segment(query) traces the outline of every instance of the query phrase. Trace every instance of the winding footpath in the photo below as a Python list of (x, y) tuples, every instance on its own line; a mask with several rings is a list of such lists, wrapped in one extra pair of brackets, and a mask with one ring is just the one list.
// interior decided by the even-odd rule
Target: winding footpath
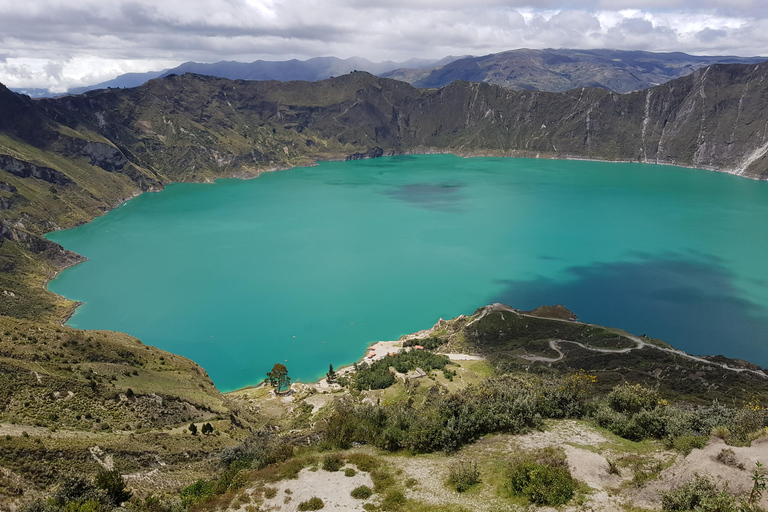
[[(698, 362), (718, 367), (730, 371), (751, 373), (760, 377), (768, 379), (768, 375), (763, 371), (744, 368), (735, 368), (723, 363), (714, 362), (704, 358), (691, 355), (681, 350), (668, 347), (662, 347), (645, 342), (640, 338), (629, 333), (621, 335), (630, 339), (637, 344), (633, 347), (618, 349), (609, 349), (592, 347), (582, 343), (568, 340), (554, 339), (549, 341), (550, 347), (558, 353), (558, 357), (551, 358), (543, 356), (531, 355), (519, 356), (523, 359), (533, 362), (540, 362), (553, 363), (561, 360), (566, 356), (560, 347), (560, 343), (570, 343), (589, 351), (605, 353), (625, 353), (635, 350), (648, 348), (662, 351)], [(478, 317), (467, 324), (468, 327), (492, 312), (509, 312), (521, 316), (537, 318), (523, 313), (508, 306), (498, 303), (485, 307)], [(556, 321), (569, 322), (571, 321), (551, 318)]]

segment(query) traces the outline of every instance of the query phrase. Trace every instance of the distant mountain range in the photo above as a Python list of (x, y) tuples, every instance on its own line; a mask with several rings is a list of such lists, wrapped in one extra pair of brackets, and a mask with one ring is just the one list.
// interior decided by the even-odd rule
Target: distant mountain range
[[(320, 57), (307, 60), (269, 61), (260, 60), (248, 63), (225, 61), (210, 63), (187, 62), (174, 68), (144, 73), (128, 73), (111, 80), (90, 86), (71, 89), (67, 94), (78, 94), (97, 89), (137, 87), (154, 78), (191, 73), (231, 79), (291, 81), (295, 80), (316, 81), (348, 73), (356, 70), (407, 82), (418, 88), (439, 88), (458, 80), (490, 83), (511, 89), (561, 92), (582, 87), (598, 87), (622, 93), (646, 89), (689, 74), (698, 69), (717, 63), (753, 64), (765, 61), (768, 57), (696, 56), (681, 53), (657, 53), (640, 51), (547, 49), (543, 50), (518, 49), (479, 57), (467, 56), (449, 56), (437, 61), (414, 59), (399, 63), (388, 61), (376, 63), (360, 57), (341, 59), (334, 57)], [(11, 89), (16, 92), (34, 97), (49, 97), (61, 95), (49, 93), (46, 89)]]
[[(354, 71), (364, 71), (377, 75), (398, 69), (411, 69), (418, 70), (425, 67), (431, 69), (438, 68), (460, 57), (447, 57), (437, 61), (433, 60), (413, 59), (403, 62), (386, 61), (382, 62), (373, 62), (365, 58), (355, 57), (344, 59), (333, 57), (318, 57), (302, 61), (294, 59), (286, 61), (269, 61), (259, 60), (249, 63), (226, 61), (211, 63), (186, 62), (174, 68), (142, 73), (127, 73), (110, 80), (89, 86), (70, 89), (66, 94), (80, 94), (93, 90), (113, 88), (129, 88), (141, 86), (149, 80), (174, 75), (189, 73), (232, 79), (293, 81), (297, 80), (312, 81), (322, 80)], [(64, 94), (52, 94), (46, 89), (10, 89), (16, 92), (34, 97), (56, 97)]]
[(405, 68), (383, 73), (379, 76), (405, 81), (419, 88), (437, 88), (445, 86), (456, 80), (472, 82), (485, 82), (511, 89), (561, 92), (582, 87), (597, 87), (623, 93), (649, 88), (689, 74), (696, 70), (716, 63), (725, 64), (731, 63), (750, 64), (762, 62), (768, 59), (763, 57), (709, 56), (695, 56), (682, 53), (656, 53), (643, 51), (546, 49), (542, 50), (519, 49), (478, 57), (465, 57), (431, 68)]

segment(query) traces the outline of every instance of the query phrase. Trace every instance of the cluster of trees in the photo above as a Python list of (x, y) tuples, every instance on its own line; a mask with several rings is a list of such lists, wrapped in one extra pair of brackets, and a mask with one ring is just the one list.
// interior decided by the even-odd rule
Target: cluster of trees
[[(204, 435), (208, 435), (214, 432), (214, 427), (209, 423), (204, 423), (200, 430)], [(198, 431), (197, 426), (193, 423), (191, 423), (188, 428), (188, 429), (192, 435), (197, 435)]]

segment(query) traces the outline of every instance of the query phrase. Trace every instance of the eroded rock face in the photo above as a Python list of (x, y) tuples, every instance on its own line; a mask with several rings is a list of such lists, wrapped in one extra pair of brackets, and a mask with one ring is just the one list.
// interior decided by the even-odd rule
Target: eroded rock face
[(89, 157), (92, 165), (97, 166), (109, 172), (117, 172), (122, 170), (129, 163), (126, 157), (115, 147), (105, 143), (86, 141), (80, 149), (80, 154)]
[(63, 173), (52, 168), (40, 166), (24, 161), (15, 158), (9, 155), (0, 155), (0, 169), (4, 170), (20, 178), (37, 178), (52, 184), (64, 186), (75, 183)]
[(0, 222), (0, 246), (6, 240), (10, 240), (19, 244), (34, 254), (40, 254), (45, 253), (47, 261), (57, 268), (64, 268), (85, 261), (87, 258), (73, 252), (66, 250), (59, 245), (42, 237), (11, 226), (4, 222)]

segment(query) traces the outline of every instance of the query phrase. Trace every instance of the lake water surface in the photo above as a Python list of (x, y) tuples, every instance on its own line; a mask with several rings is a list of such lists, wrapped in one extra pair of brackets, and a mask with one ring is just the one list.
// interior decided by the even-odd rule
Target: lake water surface
[(63, 272), (49, 284), (49, 290), (84, 303), (67, 323), (76, 328), (122, 330), (149, 344), (189, 357), (203, 366), (223, 391), (258, 383), (277, 361), (285, 364), (294, 380), (311, 381), (326, 373), (329, 363), (337, 367), (360, 359), (369, 343), (396, 338), (496, 301), (523, 309), (562, 302), (585, 320), (659, 338), (693, 354), (722, 354), (768, 365), (768, 184), (713, 172), (650, 165), (504, 158), (460, 158), (450, 155), (402, 156), (351, 162), (326, 162), (314, 167), (264, 174), (253, 180), (220, 179), (213, 184), (172, 184), (161, 192), (142, 195), (86, 225), (47, 236), (90, 260)]

